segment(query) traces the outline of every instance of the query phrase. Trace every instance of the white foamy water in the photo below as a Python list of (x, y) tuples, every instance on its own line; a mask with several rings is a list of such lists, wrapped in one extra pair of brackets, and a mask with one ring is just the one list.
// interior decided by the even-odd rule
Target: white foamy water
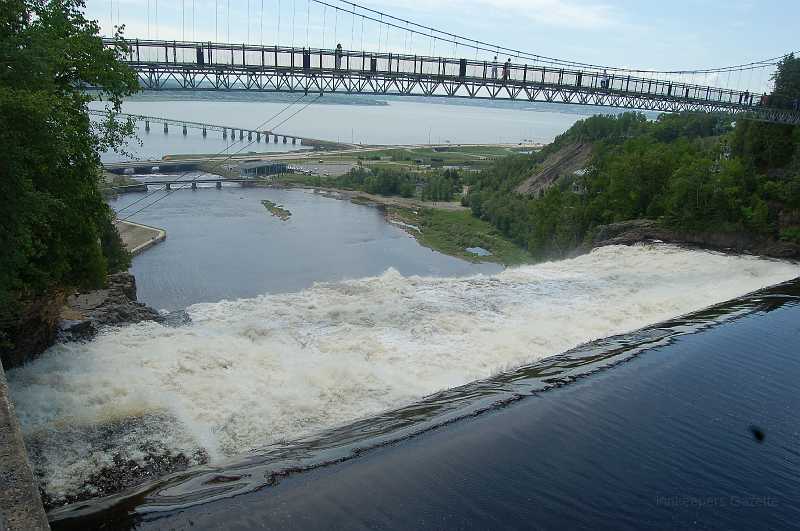
[(8, 373), (12, 394), (38, 472), (55, 498), (80, 490), (85, 481), (120, 452), (126, 459), (143, 460), (142, 444), (190, 455), (202, 447), (213, 461), (277, 441), (288, 440), (406, 404), (437, 391), (459, 385), (564, 351), (586, 341), (627, 331), (711, 305), (799, 275), (797, 264), (678, 249), (669, 245), (602, 248), (576, 259), (510, 269), (496, 275), (465, 278), (406, 278), (391, 270), (379, 277), (318, 285), (297, 293), (190, 306), (192, 324), (178, 329), (149, 322), (106, 331), (90, 342), (56, 345), (34, 362)]

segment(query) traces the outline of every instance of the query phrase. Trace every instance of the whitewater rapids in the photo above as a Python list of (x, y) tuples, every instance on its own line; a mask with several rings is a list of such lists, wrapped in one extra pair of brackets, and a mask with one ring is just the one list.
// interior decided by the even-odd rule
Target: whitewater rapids
[[(405, 278), (392, 269), (378, 277), (315, 285), (301, 292), (193, 305), (187, 309), (193, 323), (177, 328), (150, 322), (106, 330), (88, 343), (57, 344), (35, 361), (8, 373), (11, 392), (38, 473), (48, 494), (56, 500), (81, 491), (89, 477), (112, 463), (114, 453), (133, 460), (144, 460), (141, 444), (192, 456), (200, 449), (212, 462), (275, 442), (289, 440), (407, 404), (439, 390), (460, 385), (561, 352), (588, 341), (642, 327), (796, 277), (800, 269), (793, 263), (683, 249), (667, 245), (605, 247), (574, 259), (509, 269), (496, 275), (461, 278)], [(121, 436), (104, 427), (126, 425)]]

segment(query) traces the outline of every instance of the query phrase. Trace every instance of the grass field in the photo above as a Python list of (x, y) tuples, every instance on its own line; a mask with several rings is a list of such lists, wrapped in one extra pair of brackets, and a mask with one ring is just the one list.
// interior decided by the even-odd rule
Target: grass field
[[(516, 265), (532, 262), (532, 258), (527, 252), (506, 238), (487, 222), (474, 217), (469, 210), (457, 211), (449, 211), (433, 209), (423, 209), (415, 210), (391, 206), (386, 208), (389, 220), (394, 220), (418, 227), (421, 231), (408, 230), (422, 245), (444, 253), (474, 262), (494, 262), (506, 265)], [(477, 256), (465, 250), (469, 247), (480, 247), (491, 252), (492, 256)]]

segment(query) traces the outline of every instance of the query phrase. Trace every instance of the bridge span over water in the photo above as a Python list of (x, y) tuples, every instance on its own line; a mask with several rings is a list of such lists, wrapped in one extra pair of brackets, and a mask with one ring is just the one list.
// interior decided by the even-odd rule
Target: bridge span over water
[[(775, 108), (768, 105), (766, 97), (752, 92), (623, 73), (539, 64), (500, 63), (449, 57), (438, 57), (397, 53), (202, 42), (128, 39), (129, 50), (124, 59), (135, 71), (144, 90), (239, 91), (409, 95), (457, 98), (474, 98), (602, 106), (661, 112), (722, 112), (761, 121), (800, 124), (800, 111), (790, 108)], [(104, 39), (105, 46), (114, 46), (113, 39)]]

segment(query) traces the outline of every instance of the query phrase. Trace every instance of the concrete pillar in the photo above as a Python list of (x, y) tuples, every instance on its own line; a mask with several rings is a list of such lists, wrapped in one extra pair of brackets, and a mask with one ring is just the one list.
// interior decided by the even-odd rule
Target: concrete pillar
[(252, 139), (252, 131), (248, 131), (248, 141), (251, 141)]
[(260, 142), (261, 140), (261, 133), (259, 132), (256, 133), (257, 142)]
[(227, 139), (227, 129), (225, 128), (223, 128), (223, 139)]
[(296, 141), (297, 139), (293, 137), (292, 140), (292, 144), (296, 144)]
[(149, 120), (146, 120), (145, 123), (145, 130), (146, 132), (150, 132), (150, 124)]
[(287, 138), (285, 135), (283, 138), (283, 143), (286, 144), (287, 142)]
[(163, 130), (165, 134), (168, 133), (168, 125), (169, 124), (165, 123), (163, 125)]
[(207, 130), (205, 126), (204, 126), (202, 130), (202, 136), (205, 137), (207, 136)]
[(197, 185), (196, 181), (192, 181), (191, 188), (192, 190), (196, 190), (197, 189)]
[(184, 123), (183, 127), (182, 132), (185, 137), (187, 134), (187, 127)]
[(239, 132), (239, 138), (241, 141), (244, 137), (244, 131), (240, 129)]
[(274, 137), (274, 143), (278, 143), (278, 137), (276, 134)]
[(222, 187), (222, 183), (221, 181), (217, 181), (216, 183), (216, 187), (217, 189), (221, 189)]

